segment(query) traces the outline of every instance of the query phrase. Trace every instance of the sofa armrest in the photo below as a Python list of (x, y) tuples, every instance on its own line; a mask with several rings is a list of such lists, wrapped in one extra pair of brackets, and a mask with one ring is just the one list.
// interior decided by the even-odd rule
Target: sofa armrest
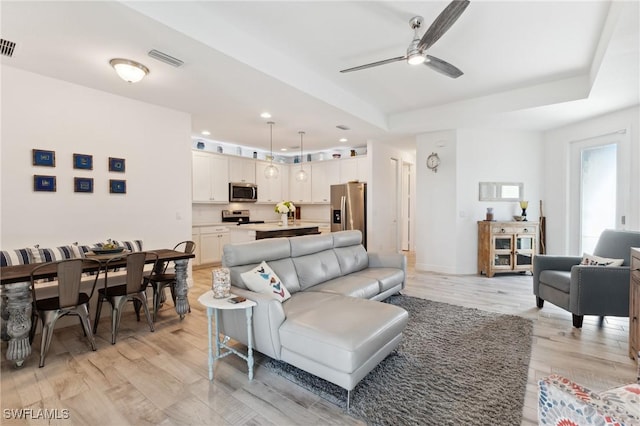
[(626, 266), (616, 267), (577, 265), (571, 268), (570, 297), (569, 310), (574, 314), (578, 315), (601, 314), (606, 313), (613, 316), (629, 316), (629, 294), (630, 268)]
[(401, 269), (406, 272), (406, 255), (399, 253), (383, 254), (373, 253), (368, 253), (368, 267), (392, 267)]
[[(230, 293), (244, 297), (257, 303), (253, 310), (252, 322), (253, 330), (253, 343), (255, 349), (264, 354), (276, 359), (280, 359), (280, 349), (279, 328), (286, 318), (282, 307), (282, 303), (272, 297), (268, 294), (257, 293), (252, 291), (236, 287), (232, 287)], [(247, 334), (247, 326), (245, 310), (222, 310), (221, 330), (226, 335), (246, 345), (248, 343)]]

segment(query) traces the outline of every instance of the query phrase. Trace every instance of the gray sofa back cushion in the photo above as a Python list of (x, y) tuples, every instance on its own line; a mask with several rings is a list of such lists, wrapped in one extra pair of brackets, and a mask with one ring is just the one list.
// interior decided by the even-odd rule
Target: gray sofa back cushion
[(350, 246), (362, 244), (362, 233), (358, 230), (349, 230), (336, 233), (332, 233), (333, 239), (333, 248)]
[(266, 262), (280, 279), (282, 283), (291, 294), (293, 294), (301, 290), (300, 284), (292, 258), (287, 258), (283, 259)]
[(361, 244), (351, 246), (335, 248), (334, 251), (338, 260), (342, 274), (345, 275), (362, 270), (368, 267), (368, 256), (366, 251)]
[(290, 245), (288, 239), (284, 238), (267, 239), (249, 242), (250, 243), (228, 244), (223, 247), (223, 257), (222, 262), (223, 266), (230, 267), (239, 265), (258, 264), (263, 261), (271, 261), (290, 257), (291, 253)]
[(620, 259), (624, 259), (623, 266), (630, 266), (630, 247), (640, 247), (640, 232), (615, 230), (608, 229), (603, 231), (594, 249), (594, 255), (602, 257)]
[(333, 248), (333, 237), (331, 233), (326, 235), (314, 235), (295, 237), (289, 239), (291, 250), (291, 257), (298, 257), (312, 254)]
[(298, 277), (301, 290), (304, 290), (315, 285), (337, 277), (341, 275), (340, 265), (336, 256), (333, 250), (329, 249), (324, 251), (293, 258), (293, 262), (295, 266)]

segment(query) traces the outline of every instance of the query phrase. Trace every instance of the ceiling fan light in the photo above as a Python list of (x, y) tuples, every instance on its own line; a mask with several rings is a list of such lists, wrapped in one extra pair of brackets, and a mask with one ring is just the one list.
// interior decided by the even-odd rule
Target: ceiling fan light
[(417, 65), (421, 64), (425, 62), (426, 57), (418, 52), (408, 55), (408, 57), (407, 62), (411, 65)]
[(114, 68), (116, 72), (123, 80), (131, 83), (135, 83), (141, 80), (149, 73), (149, 69), (145, 66), (135, 61), (120, 58), (110, 59), (110, 65)]

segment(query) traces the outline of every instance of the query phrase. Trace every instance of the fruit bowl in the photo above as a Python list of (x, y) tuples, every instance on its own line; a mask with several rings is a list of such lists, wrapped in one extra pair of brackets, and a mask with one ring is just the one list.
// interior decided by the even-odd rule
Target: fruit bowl
[(125, 247), (121, 247), (117, 246), (115, 247), (111, 247), (107, 248), (103, 247), (93, 247), (91, 250), (96, 254), (104, 254), (119, 253), (123, 251)]

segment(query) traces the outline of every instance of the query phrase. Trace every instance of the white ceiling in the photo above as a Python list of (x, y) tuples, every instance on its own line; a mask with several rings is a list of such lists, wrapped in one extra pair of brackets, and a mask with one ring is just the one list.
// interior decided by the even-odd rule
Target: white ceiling
[[(1, 0), (1, 37), (18, 43), (13, 58), (1, 58), (5, 64), (101, 90), (191, 113), (194, 136), (204, 129), (211, 131), (210, 139), (267, 149), (269, 130), (260, 112), (271, 111), (274, 122), (274, 148), (299, 146), (298, 130), (306, 130), (305, 149), (313, 150), (366, 145), (367, 140), (392, 143), (404, 148), (412, 146), (414, 134), (450, 128), (484, 126), (519, 129), (544, 130), (640, 103), (639, 1), (613, 2), (473, 1), (460, 18), (427, 53), (452, 63), (466, 74), (453, 80), (424, 67), (398, 62), (351, 73), (338, 73), (342, 69), (403, 55), (413, 35), (408, 19), (416, 15), (424, 16), (423, 32), (449, 2), (445, 1), (398, 2), (340, 1), (310, 1), (284, 2), (268, 1), (12, 2)], [(117, 77), (107, 62), (117, 56), (142, 62), (152, 71), (141, 83), (127, 84)], [(185, 61), (183, 66), (175, 69), (146, 55), (153, 48)], [(345, 145), (337, 141), (341, 136), (350, 139)], [(337, 124), (347, 125), (351, 130), (338, 130)]]

